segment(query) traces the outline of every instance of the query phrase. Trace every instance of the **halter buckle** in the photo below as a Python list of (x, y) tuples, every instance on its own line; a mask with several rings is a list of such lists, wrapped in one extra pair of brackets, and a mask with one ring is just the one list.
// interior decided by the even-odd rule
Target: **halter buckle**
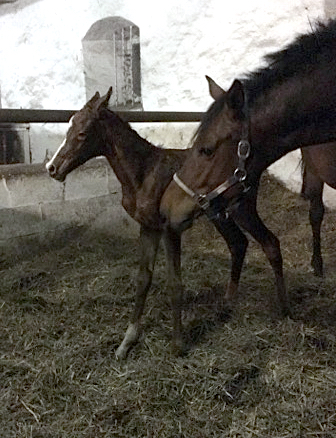
[(199, 194), (195, 196), (195, 199), (202, 210), (206, 210), (209, 208), (210, 204), (210, 202), (206, 194)]
[(248, 140), (245, 140), (243, 139), (239, 141), (238, 146), (237, 154), (239, 159), (244, 159), (244, 160), (248, 158), (250, 154), (250, 144)]

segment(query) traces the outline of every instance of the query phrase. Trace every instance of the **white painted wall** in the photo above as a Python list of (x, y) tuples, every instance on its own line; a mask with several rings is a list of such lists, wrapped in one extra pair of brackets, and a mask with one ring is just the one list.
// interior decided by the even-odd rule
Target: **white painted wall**
[(260, 66), (263, 54), (277, 49), (293, 39), (296, 34), (310, 29), (310, 22), (324, 15), (324, 0), (238, 0), (231, 2), (220, 0), (170, 0), (162, 3), (152, 0), (115, 0), (111, 1), (93, 0), (18, 0), (16, 3), (0, 5), (0, 78), (2, 89), (3, 107), (46, 108), (79, 108), (85, 101), (81, 40), (93, 22), (106, 16), (121, 15), (140, 26), (141, 38), (143, 101), (145, 110), (203, 110), (209, 102), (203, 74), (213, 75), (226, 88), (235, 76)]
[[(210, 75), (226, 89), (234, 78), (263, 65), (263, 54), (279, 49), (289, 42), (299, 33), (307, 32), (315, 20), (324, 18), (325, 10), (332, 11), (332, 0), (236, 0), (232, 2), (221, 0), (173, 0), (162, 2), (155, 0), (56, 0), (19, 0), (14, 3), (0, 5), (0, 81), (3, 107), (21, 108), (78, 109), (85, 103), (84, 76), (81, 40), (94, 21), (109, 16), (121, 16), (132, 21), (140, 27), (143, 105), (145, 110), (205, 110), (211, 101), (208, 95), (204, 74)], [(174, 147), (187, 147), (194, 126), (177, 124), (163, 125), (149, 125), (137, 124), (136, 129), (154, 143)], [(32, 125), (32, 139), (33, 161), (38, 162), (45, 158), (47, 148), (50, 153), (56, 149), (64, 132), (64, 125), (48, 125)], [(298, 165), (292, 154), (287, 159), (285, 166), (277, 164), (271, 171), (279, 176), (293, 181), (293, 171)], [(293, 187), (298, 188), (298, 181)]]

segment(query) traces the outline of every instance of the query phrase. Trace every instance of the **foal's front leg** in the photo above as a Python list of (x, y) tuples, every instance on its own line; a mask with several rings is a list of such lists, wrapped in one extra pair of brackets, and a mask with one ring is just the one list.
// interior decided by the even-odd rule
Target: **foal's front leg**
[(173, 329), (172, 350), (174, 354), (179, 355), (183, 353), (183, 334), (181, 316), (182, 300), (183, 288), (181, 278), (181, 233), (168, 227), (167, 227), (163, 234), (167, 268), (167, 288), (170, 294), (173, 317)]
[(130, 348), (138, 339), (141, 331), (140, 328), (140, 320), (143, 313), (145, 303), (148, 291), (151, 285), (153, 273), (157, 251), (162, 233), (161, 231), (151, 229), (141, 226), (140, 230), (139, 249), (140, 264), (137, 279), (135, 304), (133, 314), (125, 335), (123, 340), (116, 352), (117, 359), (125, 359)]

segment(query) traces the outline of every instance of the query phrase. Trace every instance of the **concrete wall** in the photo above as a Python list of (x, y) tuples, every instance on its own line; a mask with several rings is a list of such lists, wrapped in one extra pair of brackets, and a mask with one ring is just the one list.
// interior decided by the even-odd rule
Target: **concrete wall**
[(120, 185), (110, 167), (105, 159), (100, 158), (92, 160), (69, 175), (64, 183), (60, 183), (50, 178), (42, 164), (30, 165), (13, 165), (0, 167), (0, 253), (8, 255), (18, 255), (34, 249), (39, 249), (65, 243), (66, 239), (74, 233), (87, 228), (112, 235), (116, 233), (123, 233), (129, 236), (137, 236), (138, 226), (126, 213), (121, 206), (121, 196)]

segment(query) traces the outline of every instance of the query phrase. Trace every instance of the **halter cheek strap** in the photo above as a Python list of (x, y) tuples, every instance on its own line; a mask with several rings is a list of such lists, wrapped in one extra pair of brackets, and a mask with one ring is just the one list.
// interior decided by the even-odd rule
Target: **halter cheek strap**
[(250, 188), (246, 183), (247, 172), (246, 169), (246, 161), (250, 154), (251, 147), (249, 141), (243, 138), (238, 144), (237, 152), (238, 158), (238, 165), (234, 172), (234, 174), (224, 182), (208, 193), (206, 194), (200, 194), (195, 192), (189, 187), (178, 177), (177, 173), (173, 174), (173, 179), (178, 186), (187, 194), (191, 197), (202, 210), (208, 214), (211, 205), (211, 201), (227, 191), (234, 186), (239, 185), (239, 190), (243, 193), (247, 192)]
[(216, 198), (220, 195), (225, 192), (237, 182), (234, 176), (233, 176), (220, 185), (210, 192), (206, 194), (199, 194), (195, 192), (191, 189), (180, 179), (176, 173), (172, 176), (174, 180), (179, 187), (193, 199), (202, 210), (206, 211), (210, 206), (211, 201)]

